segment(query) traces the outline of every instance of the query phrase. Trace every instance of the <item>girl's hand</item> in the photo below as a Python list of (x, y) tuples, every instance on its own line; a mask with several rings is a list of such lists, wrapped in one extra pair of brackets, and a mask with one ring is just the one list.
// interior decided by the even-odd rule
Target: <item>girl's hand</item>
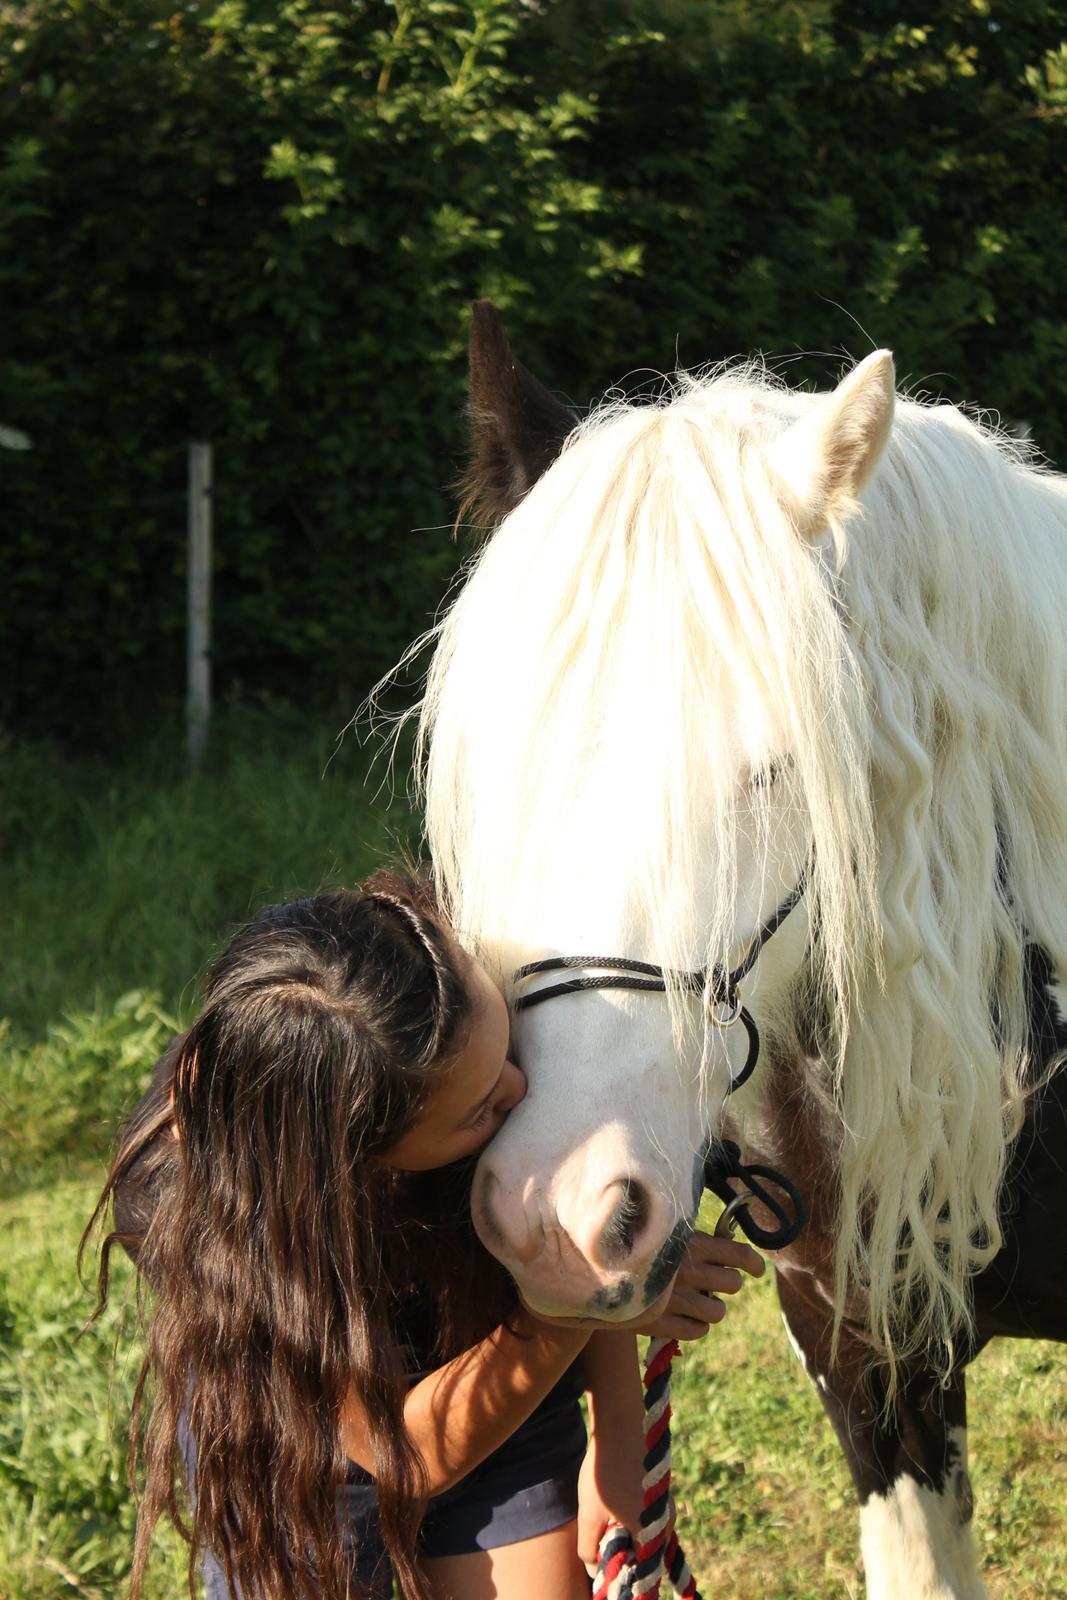
[(742, 1272), (760, 1278), (766, 1269), (763, 1259), (746, 1243), (697, 1231), (692, 1235), (665, 1309), (652, 1322), (640, 1325), (636, 1330), (654, 1337), (687, 1340), (703, 1337), (712, 1325), (722, 1320), (726, 1309), (719, 1296), (737, 1293), (743, 1285)]
[(615, 1433), (600, 1446), (595, 1431), (591, 1437), (579, 1475), (577, 1536), (579, 1557), (591, 1572), (595, 1571), (600, 1540), (608, 1525), (617, 1522), (628, 1528), (635, 1545), (638, 1540), (642, 1493), (643, 1439), (639, 1425), (633, 1439), (621, 1440)]

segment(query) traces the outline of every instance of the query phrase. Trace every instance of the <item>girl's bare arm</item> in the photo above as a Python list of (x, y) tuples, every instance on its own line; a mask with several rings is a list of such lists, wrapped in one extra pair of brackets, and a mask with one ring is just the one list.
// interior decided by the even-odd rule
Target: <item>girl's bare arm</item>
[[(425, 1466), (429, 1493), (440, 1494), (477, 1466), (524, 1422), (580, 1353), (590, 1336), (588, 1329), (547, 1326), (522, 1309), (514, 1320), (514, 1331), (502, 1325), (480, 1343), (414, 1384), (405, 1399), (404, 1416), (407, 1431)], [(347, 1455), (372, 1474), (376, 1471), (371, 1431), (357, 1395), (350, 1390), (341, 1411), (341, 1444)]]

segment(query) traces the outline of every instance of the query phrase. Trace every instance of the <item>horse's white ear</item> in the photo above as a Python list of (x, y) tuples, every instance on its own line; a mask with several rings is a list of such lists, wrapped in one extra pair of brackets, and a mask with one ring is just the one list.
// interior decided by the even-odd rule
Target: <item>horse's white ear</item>
[(864, 358), (810, 414), (788, 428), (769, 449), (771, 465), (785, 492), (784, 497), (803, 537), (815, 540), (831, 521), (843, 518), (873, 471), (889, 438), (895, 402), (895, 370), (891, 352), (881, 349)]

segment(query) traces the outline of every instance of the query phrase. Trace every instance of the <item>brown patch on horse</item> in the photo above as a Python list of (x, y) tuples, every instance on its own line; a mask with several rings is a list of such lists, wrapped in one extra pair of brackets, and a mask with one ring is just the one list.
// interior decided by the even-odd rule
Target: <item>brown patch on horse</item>
[[(782, 1265), (811, 1275), (827, 1305), (833, 1297), (835, 1242), (839, 1201), (841, 1127), (829, 1071), (819, 1054), (819, 1040), (826, 1026), (808, 971), (797, 980), (792, 1026), (785, 1034), (766, 1029), (760, 1069), (762, 1077), (762, 1112), (757, 1126), (746, 1130), (745, 1156), (782, 1170), (800, 1187), (809, 1218), (796, 1241), (775, 1256)], [(853, 1287), (843, 1310), (846, 1318), (861, 1327), (866, 1319), (865, 1296)], [(757, 1221), (765, 1221), (757, 1204), (752, 1208)]]
[(512, 353), (501, 318), (491, 300), (474, 301), (469, 346), (470, 389), (468, 407), (472, 450), (471, 461), (459, 487), (461, 498), (455, 527), (472, 518), (488, 532), (503, 520), (553, 462), (578, 420), (574, 412), (546, 388)]

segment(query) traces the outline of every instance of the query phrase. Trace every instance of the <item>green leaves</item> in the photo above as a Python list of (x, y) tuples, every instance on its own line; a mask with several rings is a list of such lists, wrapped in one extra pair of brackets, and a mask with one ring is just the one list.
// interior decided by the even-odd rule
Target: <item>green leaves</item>
[(905, 374), (937, 373), (942, 391), (1026, 420), (1053, 459), (1067, 457), (1067, 370), (1047, 354), (1063, 342), (1067, 61), (1058, 8), (1042, 0), (944, 0), (919, 6), (835, 0), (555, 0), (551, 6), (460, 0), (224, 0), (202, 9), (161, 0), (36, 0), (0, 54), (0, 420), (34, 440), (33, 453), (0, 452), (6, 513), (0, 579), (10, 601), (0, 642), (0, 715), (64, 726), (124, 697), (152, 704), (183, 692), (184, 444), (195, 434), (217, 445), (216, 682), (255, 684), (327, 703), (347, 684), (353, 701), (427, 624), (456, 568), (446, 533), (463, 450), (464, 350), (468, 301), (489, 292), (506, 308), (515, 349), (552, 384), (584, 400), (637, 366), (823, 350), (793, 369), (796, 379), (831, 382), (844, 353), (890, 343)]

